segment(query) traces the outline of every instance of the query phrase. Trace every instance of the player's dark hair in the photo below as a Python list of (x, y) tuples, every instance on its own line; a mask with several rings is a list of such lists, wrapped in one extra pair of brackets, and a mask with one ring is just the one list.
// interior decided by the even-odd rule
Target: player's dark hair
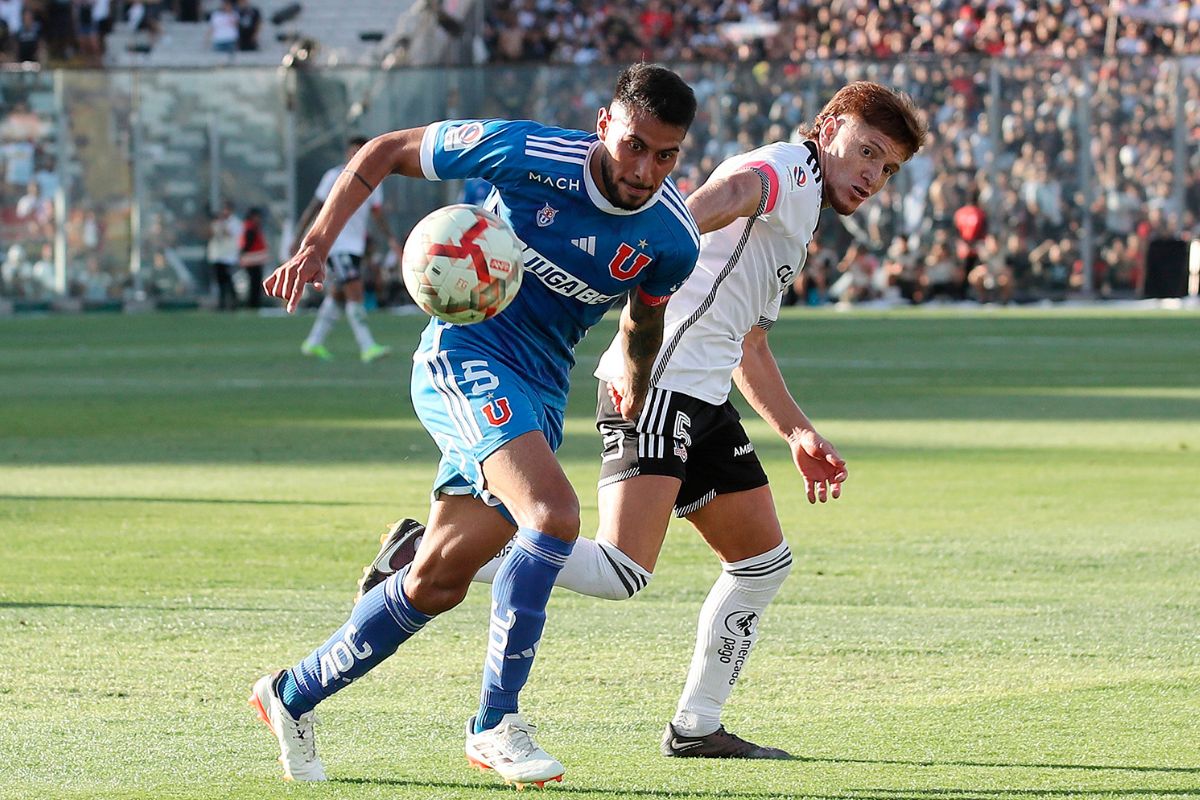
[(911, 157), (927, 141), (928, 131), (924, 120), (911, 97), (905, 93), (868, 81), (857, 81), (846, 85), (833, 96), (810, 126), (801, 126), (798, 131), (801, 137), (808, 139), (816, 139), (822, 123), (830, 117), (849, 115), (856, 117), (890, 138), (906, 150), (906, 159)]
[(350, 147), (355, 146), (360, 147), (365, 146), (368, 142), (370, 138), (363, 136), (355, 136), (348, 139), (347, 146)]
[(612, 100), (628, 109), (641, 110), (649, 113), (662, 122), (687, 130), (695, 119), (697, 104), (692, 88), (674, 72), (659, 65), (642, 62), (628, 67), (621, 72), (617, 80)]

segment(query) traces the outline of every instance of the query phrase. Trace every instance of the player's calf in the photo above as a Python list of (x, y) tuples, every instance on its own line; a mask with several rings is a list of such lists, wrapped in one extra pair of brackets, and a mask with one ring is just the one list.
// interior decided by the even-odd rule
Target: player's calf
[(673, 721), (673, 730), (687, 737), (703, 737), (721, 730), (720, 714), (738, 679), (744, 672), (758, 635), (762, 616), (791, 570), (792, 557), (786, 543), (782, 543), (757, 556), (731, 563), (722, 563), (722, 571), (703, 605), (698, 622), (697, 641), (686, 684)]

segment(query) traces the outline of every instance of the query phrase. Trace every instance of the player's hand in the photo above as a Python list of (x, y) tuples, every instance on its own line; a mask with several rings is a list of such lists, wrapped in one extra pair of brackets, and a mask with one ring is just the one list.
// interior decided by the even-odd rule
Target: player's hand
[(645, 396), (638, 397), (633, 395), (629, 392), (628, 385), (625, 379), (619, 377), (608, 384), (609, 395), (616, 410), (621, 414), (622, 418), (631, 421), (637, 421), (645, 402)]
[(272, 274), (262, 282), (267, 295), (285, 300), (287, 313), (292, 313), (299, 304), (305, 285), (311, 283), (317, 290), (323, 290), (326, 257), (310, 245), (299, 250), (294, 256), (274, 270)]
[(810, 503), (825, 502), (831, 497), (835, 499), (840, 497), (842, 483), (849, 477), (845, 462), (831, 443), (813, 430), (808, 430), (789, 442), (792, 453), (793, 460), (804, 479), (807, 498)]

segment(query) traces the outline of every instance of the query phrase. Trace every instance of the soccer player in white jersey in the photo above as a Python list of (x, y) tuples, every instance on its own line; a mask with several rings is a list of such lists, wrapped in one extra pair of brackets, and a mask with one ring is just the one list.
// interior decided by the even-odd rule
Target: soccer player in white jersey
[[(719, 717), (754, 645), (765, 610), (789, 573), (792, 563), (765, 474), (728, 395), (734, 382), (752, 407), (787, 442), (811, 503), (839, 497), (848, 470), (834, 446), (821, 436), (790, 394), (767, 342), (767, 333), (778, 317), (781, 295), (801, 271), (823, 207), (847, 216), (878, 191), (925, 142), (925, 127), (909, 97), (874, 83), (856, 81), (840, 90), (801, 134), (801, 143), (775, 143), (725, 161), (687, 203), (703, 234), (697, 267), (667, 308), (663, 343), (650, 381), (654, 387), (638, 420), (629, 422), (617, 412), (624, 389), (618, 342), (602, 356), (595, 375), (600, 379), (597, 421), (604, 443), (599, 496), (600, 527), (595, 541), (580, 538), (555, 583), (581, 593), (616, 600), (630, 598), (649, 583), (672, 513), (691, 522), (719, 556), (722, 571), (701, 610), (695, 649), (683, 694), (661, 742), (663, 755), (678, 757), (790, 758), (784, 750), (756, 745), (726, 731)], [(375, 562), (365, 572), (362, 584), (368, 587), (410, 558), (420, 527), (409, 520), (392, 527)], [(490, 581), (500, 557), (479, 572), (476, 579)]]
[[(377, 186), (364, 204), (352, 214), (339, 234), (328, 255), (327, 268), (333, 279), (333, 286), (318, 309), (317, 318), (301, 348), (301, 353), (326, 361), (335, 357), (323, 342), (338, 319), (340, 306), (344, 306), (346, 316), (360, 349), (360, 360), (365, 364), (391, 354), (391, 347), (376, 343), (367, 324), (363, 298), (362, 263), (366, 248), (369, 220), (374, 219), (392, 249), (399, 251), (400, 244), (391, 231), (383, 211), (383, 192), (381, 186)], [(326, 171), (300, 219), (291, 251), (297, 252), (304, 235), (330, 196), (336, 182), (346, 166), (367, 142), (367, 138), (357, 137), (348, 142), (345, 162)]]

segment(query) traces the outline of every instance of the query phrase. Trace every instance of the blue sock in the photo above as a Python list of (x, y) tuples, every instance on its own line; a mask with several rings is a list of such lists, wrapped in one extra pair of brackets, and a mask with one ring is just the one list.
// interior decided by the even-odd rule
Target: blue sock
[(476, 733), (496, 726), (504, 715), (518, 710), (518, 694), (527, 681), (546, 618), (545, 609), (556, 577), (572, 550), (573, 544), (529, 528), (519, 528), (512, 549), (493, 579), (491, 624), (479, 709), (475, 723)]
[(432, 617), (415, 609), (404, 594), (402, 585), (405, 569), (369, 591), (354, 608), (348, 621), (323, 644), (297, 665), (283, 672), (278, 684), (279, 696), (285, 708), (295, 719), (369, 671), (392, 654), (400, 645), (423, 627)]

